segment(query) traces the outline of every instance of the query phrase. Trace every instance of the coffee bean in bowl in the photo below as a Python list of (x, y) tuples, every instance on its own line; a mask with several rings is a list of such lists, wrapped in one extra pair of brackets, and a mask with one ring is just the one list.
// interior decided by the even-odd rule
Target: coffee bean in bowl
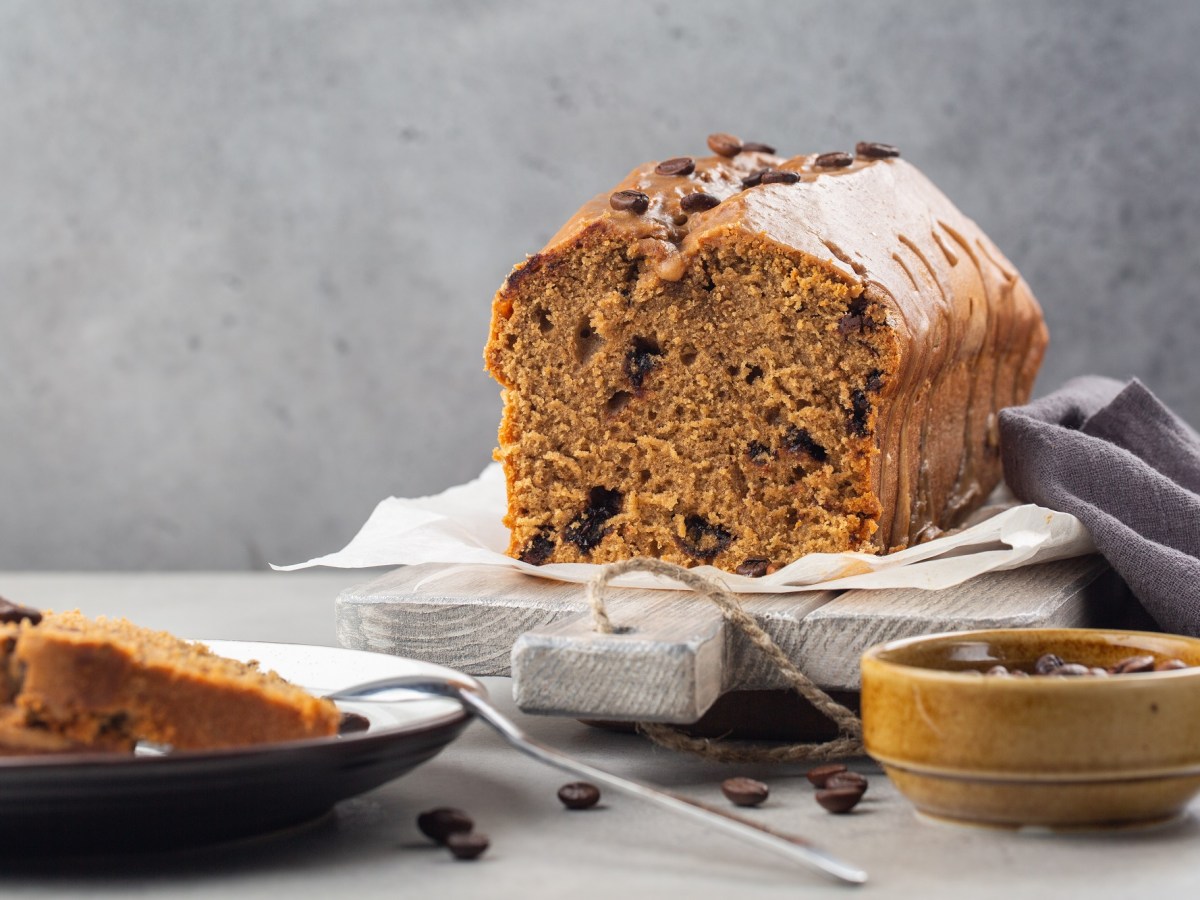
[[(1097, 629), (1006, 629), (925, 636), (890, 642), (870, 649), (861, 658), (861, 704), (866, 751), (881, 765), (895, 785), (926, 816), (961, 822), (1011, 827), (1098, 828), (1158, 823), (1179, 816), (1200, 787), (1200, 639), (1154, 633)], [(1145, 671), (1145, 655), (1154, 658), (1153, 668)]]

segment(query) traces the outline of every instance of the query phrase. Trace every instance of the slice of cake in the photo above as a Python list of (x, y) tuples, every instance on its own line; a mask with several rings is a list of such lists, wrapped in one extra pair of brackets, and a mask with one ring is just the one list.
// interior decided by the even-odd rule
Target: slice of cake
[(333, 735), (338, 730), (339, 714), (333, 703), (311, 695), (270, 672), (213, 654), (206, 647), (131, 624), (123, 619), (89, 619), (78, 612), (40, 614), (26, 609), (22, 614), (6, 614), (7, 623), (0, 625), (0, 753), (129, 751), (138, 740), (170, 745), (175, 749), (205, 749)]
[(528, 562), (605, 562), (641, 555), (759, 575), (808, 553), (856, 550), (877, 553), (903, 548), (953, 526), (981, 503), (1000, 478), (996, 411), (1027, 400), (1048, 340), (1041, 310), (1021, 277), (985, 235), (890, 145), (860, 144), (856, 152), (780, 158), (768, 147), (714, 134), (710, 158), (675, 158), (638, 167), (612, 192), (587, 203), (540, 252), (516, 267), (496, 295), (485, 364), (505, 390), (497, 456), (507, 475), (510, 554)]

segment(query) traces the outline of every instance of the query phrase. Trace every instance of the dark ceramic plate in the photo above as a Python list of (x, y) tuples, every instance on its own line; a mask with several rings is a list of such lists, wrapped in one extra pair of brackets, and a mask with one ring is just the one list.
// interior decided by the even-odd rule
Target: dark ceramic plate
[[(470, 719), (457, 701), (395, 690), (368, 703), (339, 703), (341, 709), (363, 715), (370, 724), (364, 731), (335, 737), (223, 750), (128, 756), (76, 755), (0, 758), (0, 853), (84, 853), (175, 848), (240, 838), (294, 826), (323, 815), (337, 802), (384, 784), (434, 756), (460, 733)], [(338, 648), (247, 642), (205, 641), (218, 654), (245, 661), (253, 660), (317, 694), (326, 694), (366, 681), (427, 672), (455, 676), (487, 694), (479, 683), (444, 668), (413, 660)]]

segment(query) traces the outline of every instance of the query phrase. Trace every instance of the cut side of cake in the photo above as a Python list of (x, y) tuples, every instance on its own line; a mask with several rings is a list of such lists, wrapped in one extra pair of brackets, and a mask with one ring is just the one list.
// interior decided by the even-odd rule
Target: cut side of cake
[(636, 168), (615, 190), (586, 204), (541, 251), (515, 268), (496, 295), (485, 364), (505, 389), (497, 455), (507, 473), (509, 554), (530, 563), (606, 562), (641, 556), (760, 575), (812, 552), (889, 552), (935, 536), (979, 506), (1001, 477), (995, 412), (1027, 400), (1048, 339), (1041, 311), (1023, 280), (996, 247), (920, 173), (884, 144), (862, 144), (857, 152), (780, 158), (764, 147), (719, 134), (709, 141), (716, 156), (672, 159)]
[(164, 744), (178, 750), (210, 749), (335, 735), (340, 715), (334, 703), (317, 697), (256, 666), (218, 656), (199, 644), (186, 642), (166, 633), (142, 628), (122, 619), (88, 618), (77, 612), (25, 614), (0, 626), (0, 753), (130, 751), (138, 740)]

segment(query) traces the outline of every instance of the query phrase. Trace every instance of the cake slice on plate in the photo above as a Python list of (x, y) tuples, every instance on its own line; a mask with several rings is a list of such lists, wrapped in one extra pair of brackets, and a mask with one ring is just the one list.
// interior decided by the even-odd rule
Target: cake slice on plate
[(217, 656), (200, 644), (186, 642), (164, 632), (142, 628), (123, 619), (87, 618), (77, 611), (45, 614), (7, 603), (0, 629), (0, 753), (128, 751), (140, 740), (169, 745), (178, 750), (209, 749), (334, 735), (338, 729), (339, 712), (332, 702), (316, 697), (257, 666)]

